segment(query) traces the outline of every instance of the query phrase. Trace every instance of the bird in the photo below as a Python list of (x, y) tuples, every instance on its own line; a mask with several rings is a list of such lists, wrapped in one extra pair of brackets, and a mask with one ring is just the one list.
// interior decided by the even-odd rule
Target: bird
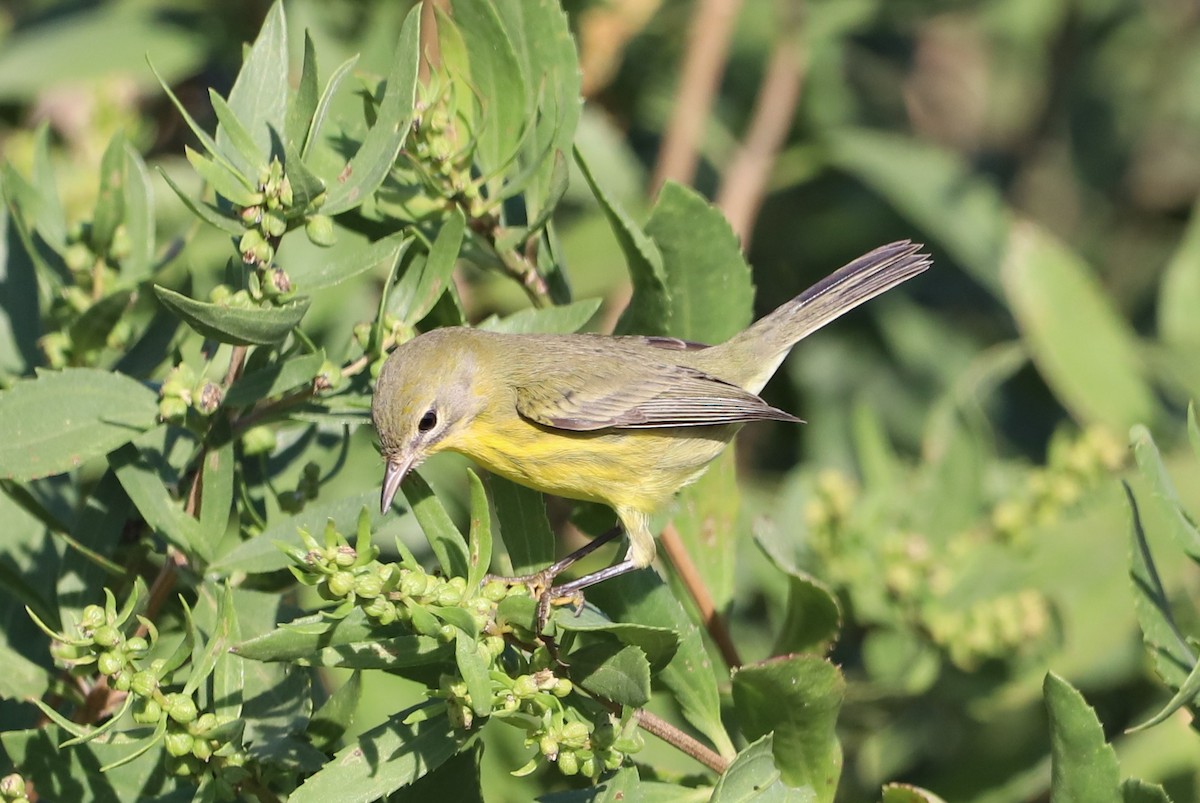
[[(857, 258), (719, 345), (705, 345), (665, 336), (496, 333), (469, 327), (442, 327), (422, 333), (392, 350), (380, 370), (372, 400), (372, 417), (385, 463), (380, 510), (386, 514), (405, 476), (431, 455), (444, 451), (461, 453), (488, 471), (544, 493), (605, 504), (614, 511), (621, 525), (531, 577), (541, 592), (540, 623), (549, 600), (575, 596), (594, 583), (651, 565), (657, 552), (649, 517), (666, 506), (677, 491), (696, 480), (746, 423), (767, 420), (802, 422), (798, 417), (768, 404), (758, 394), (799, 341), (852, 309), (927, 270), (933, 261), (920, 244), (906, 240), (887, 244)], [(560, 571), (623, 531), (630, 545), (622, 561), (563, 585), (552, 585)]]

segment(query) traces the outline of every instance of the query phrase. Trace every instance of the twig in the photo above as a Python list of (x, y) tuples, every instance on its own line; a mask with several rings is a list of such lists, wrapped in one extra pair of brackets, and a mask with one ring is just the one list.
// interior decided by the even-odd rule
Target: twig
[(699, 0), (695, 7), (673, 112), (660, 148), (649, 194), (654, 195), (667, 179), (689, 184), (693, 178), (698, 157), (698, 144), (724, 69), (734, 25), (742, 0)]
[(680, 537), (673, 523), (669, 523), (664, 527), (659, 539), (663, 553), (671, 563), (697, 607), (703, 622), (727, 666), (732, 669), (742, 666), (742, 661), (731, 636), (725, 619), (716, 609), (714, 601)]
[(240, 376), (244, 363), (247, 352), (247, 347), (238, 345), (233, 347), (227, 372), (222, 384), (227, 389)]
[(748, 242), (778, 153), (791, 127), (807, 66), (798, 23), (792, 26), (784, 25), (777, 41), (755, 103), (755, 108), (744, 139), (725, 171), (716, 200), (743, 244)]
[(729, 762), (707, 746), (668, 722), (644, 709), (638, 709), (635, 715), (640, 728), (654, 735), (700, 762), (718, 774), (723, 774), (729, 766)]

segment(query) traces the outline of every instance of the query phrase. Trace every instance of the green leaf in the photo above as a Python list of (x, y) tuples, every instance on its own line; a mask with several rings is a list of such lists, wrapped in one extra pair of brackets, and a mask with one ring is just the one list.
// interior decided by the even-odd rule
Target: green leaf
[(1170, 601), (1160, 579), (1146, 540), (1137, 503), (1132, 490), (1124, 485), (1132, 516), (1132, 540), (1130, 558), (1130, 576), (1133, 584), (1134, 608), (1143, 636), (1145, 647), (1152, 657), (1157, 674), (1172, 688), (1180, 689), (1197, 666), (1197, 656), (1174, 621)]
[(591, 320), (601, 305), (602, 299), (594, 298), (541, 309), (528, 308), (501, 319), (493, 315), (477, 324), (477, 328), (495, 332), (518, 334), (567, 334), (576, 332)]
[(554, 561), (556, 540), (548, 522), (544, 497), (538, 492), (492, 474), (488, 480), (502, 538), (511, 564), (511, 571), (518, 576), (538, 571)]
[(633, 286), (633, 292), (629, 305), (622, 314), (615, 330), (617, 334), (666, 335), (669, 330), (672, 307), (667, 287), (667, 277), (663, 264), (663, 257), (656, 244), (609, 195), (600, 188), (581, 152), (576, 148), (574, 152), (575, 159), (594, 196), (600, 204), (627, 262)]
[(428, 314), (451, 282), (451, 277), (462, 247), (466, 224), (462, 212), (456, 208), (446, 218), (424, 261), (410, 264), (401, 278), (390, 291), (387, 301), (387, 310), (409, 325), (414, 325)]
[(1163, 787), (1157, 784), (1152, 784), (1136, 778), (1126, 778), (1121, 785), (1123, 803), (1171, 803), (1171, 799), (1167, 794)]
[(525, 80), (526, 97), (525, 120), (536, 120), (534, 135), (527, 140), (523, 149), (523, 159), (528, 162), (550, 153), (527, 186), (525, 196), (529, 231), (534, 232), (547, 220), (565, 189), (566, 164), (565, 155), (570, 152), (581, 113), (581, 71), (567, 16), (557, 0), (504, 0), (496, 5), (501, 23), (509, 37)]
[[(477, 144), (476, 155), (481, 174), (492, 175), (503, 169), (515, 156), (526, 125), (526, 83), (513, 49), (512, 41), (502, 25), (495, 6), (487, 0), (451, 0), (453, 23), (461, 34), (466, 48), (459, 54), (467, 58), (466, 71), (481, 108), (473, 134)], [(448, 70), (463, 70), (464, 64), (446, 64)], [(497, 183), (489, 195), (495, 195), (499, 188)], [(468, 98), (459, 98), (460, 103), (470, 102)]]
[(381, 185), (395, 161), (409, 132), (414, 111), (420, 51), (420, 26), (421, 6), (416, 6), (406, 15), (396, 47), (391, 71), (387, 77), (386, 92), (376, 114), (376, 122), (368, 132), (358, 150), (341, 172), (344, 177), (330, 183), (329, 194), (321, 210), (324, 214), (335, 215), (357, 207)]
[(622, 645), (618, 642), (606, 640), (583, 647), (572, 652), (569, 659), (569, 672), (571, 680), (591, 693), (622, 705), (642, 707), (650, 700), (650, 666), (645, 654), (638, 647)]
[(155, 284), (154, 289), (160, 301), (178, 317), (203, 336), (225, 343), (236, 345), (269, 345), (280, 342), (299, 324), (310, 304), (310, 298), (299, 297), (280, 306), (241, 308), (198, 301)]
[(432, 490), (418, 472), (412, 470), (400, 485), (413, 513), (426, 536), (443, 572), (449, 577), (468, 577), (470, 564), (467, 547), (463, 537)]
[(125, 150), (124, 216), (123, 220), (130, 249), (128, 254), (121, 261), (121, 281), (131, 284), (147, 279), (154, 268), (156, 239), (154, 195), (149, 172), (140, 155), (131, 144), (126, 143)]
[(142, 384), (124, 375), (90, 368), (69, 368), (56, 372), (39, 372), (35, 378), (16, 381), (7, 391), (0, 391), (0, 477), (24, 481), (66, 472), (87, 460), (107, 453), (154, 426), (158, 415), (156, 395)]
[(422, 777), (446, 761), (463, 747), (462, 737), (442, 714), (411, 725), (404, 724), (409, 711), (403, 711), (389, 718), (387, 722), (364, 733), (344, 748), (289, 796), (290, 803), (323, 803), (330, 800), (337, 800), (343, 803), (365, 803), (376, 800)]
[(288, 271), (295, 287), (308, 292), (333, 286), (366, 272), (378, 272), (386, 275), (412, 244), (411, 235), (401, 232), (364, 245), (337, 251), (334, 258), (327, 260), (315, 260), (299, 264)]
[(926, 790), (912, 785), (896, 783), (891, 783), (883, 786), (882, 797), (882, 803), (945, 803), (940, 797)]
[(219, 93), (209, 88), (209, 99), (218, 122), (216, 134), (218, 145), (225, 145), (224, 153), (241, 172), (243, 176), (256, 178), (262, 169), (269, 164), (268, 151), (260, 149), (254, 139)]
[(677, 533), (708, 591), (717, 610), (724, 610), (733, 599), (737, 566), (738, 515), (741, 504), (741, 490), (737, 482), (735, 448), (728, 448), (710, 463), (701, 477), (680, 492), (672, 521)]
[(1131, 429), (1130, 438), (1139, 471), (1149, 484), (1153, 498), (1160, 511), (1171, 524), (1171, 533), (1178, 546), (1195, 561), (1200, 562), (1200, 528), (1186, 510), (1164, 466), (1158, 449), (1149, 430), (1140, 424)]
[(841, 617), (837, 600), (827, 586), (804, 572), (797, 570), (788, 574), (788, 597), (785, 618), (772, 649), (772, 655), (806, 652), (817, 654), (824, 654), (837, 639), (841, 623)]
[(782, 781), (780, 772), (775, 765), (772, 735), (768, 734), (753, 743), (740, 753), (721, 776), (713, 792), (710, 803), (810, 803), (816, 799), (811, 789), (797, 790), (788, 788)]
[(362, 698), (362, 671), (354, 671), (346, 681), (340, 685), (318, 710), (314, 712), (308, 727), (307, 734), (310, 740), (317, 749), (328, 752), (332, 750), (353, 723), (355, 714)]
[(455, 642), (455, 662), (467, 687), (471, 708), (476, 715), (482, 717), (488, 716), (492, 710), (492, 691), (488, 662), (480, 652), (482, 645), (474, 636), (459, 630)]
[(177, 184), (166, 171), (159, 166), (158, 170), (160, 175), (181, 201), (190, 211), (204, 222), (232, 236), (239, 237), (244, 233), (245, 229), (241, 222), (225, 215), (221, 211), (206, 203), (200, 202), (193, 198), (181, 188)]
[[(1192, 711), (1195, 711), (1197, 697), (1200, 693), (1200, 663), (1193, 666), (1191, 671), (1170, 701), (1157, 713), (1148, 720), (1128, 730), (1128, 732), (1137, 732), (1162, 723), (1177, 711), (1186, 706)], [(1191, 719), (1195, 718), (1193, 713)]]
[(455, 756), (413, 783), (388, 798), (391, 803), (424, 803), (428, 801), (452, 801), (456, 803), (485, 803), (481, 783), (481, 762), (484, 746), (479, 740), (460, 750)]
[(613, 622), (592, 606), (586, 604), (578, 613), (560, 608), (555, 611), (554, 618), (557, 627), (564, 632), (585, 633), (610, 633), (624, 644), (637, 647), (645, 656), (654, 672), (659, 672), (672, 660), (678, 649), (681, 640), (672, 629), (628, 622)]
[(1122, 796), (1119, 790), (1120, 776), (1115, 752), (1104, 740), (1103, 732), (1094, 712), (1079, 692), (1051, 671), (1046, 677), (1043, 686), (1050, 727), (1052, 769), (1050, 799), (1052, 803), (1120, 803)]
[(243, 375), (229, 389), (224, 399), (226, 405), (237, 407), (245, 407), (310, 382), (316, 377), (325, 361), (325, 354), (322, 349), (314, 353), (306, 354), (283, 361), (270, 364), (263, 368)]
[(742, 255), (736, 236), (725, 217), (693, 189), (668, 181), (662, 188), (645, 228), (661, 254), (670, 306), (668, 334), (692, 341), (707, 343), (722, 343), (746, 327), (752, 319), (754, 291), (750, 269)]
[(842, 754), (835, 730), (837, 716), (845, 694), (845, 681), (837, 667), (820, 657), (798, 655), (776, 658), (739, 668), (732, 676), (734, 704), (746, 738), (755, 739), (772, 732), (775, 761), (785, 782), (790, 786), (812, 788), (816, 801), (833, 801), (842, 767)]
[[(146, 58), (156, 61), (170, 81), (186, 79), (202, 70), (210, 51), (211, 39), (193, 15), (182, 9), (175, 13), (164, 13), (162, 8), (136, 5), (75, 8), (72, 13), (39, 16), (36, 24), (22, 24), (18, 32), (6, 38), (5, 47), (0, 52), (0, 96), (6, 104), (30, 103), (53, 87), (64, 84), (77, 84), (83, 76), (99, 82), (118, 80), (133, 84), (139, 97), (149, 97), (154, 84), (144, 72)], [(30, 17), (23, 23), (34, 23)]]
[(124, 200), (126, 141), (122, 131), (118, 131), (111, 139), (101, 159), (100, 166), (100, 185), (93, 213), (92, 225), (90, 237), (93, 252), (97, 254), (107, 254), (115, 231), (124, 218)]
[(73, 347), (81, 352), (99, 349), (105, 346), (109, 335), (131, 306), (133, 291), (129, 289), (116, 291), (103, 297), (90, 306), (85, 312), (72, 323), (68, 329)]
[(232, 652), (244, 659), (263, 662), (286, 662), (306, 666), (339, 667), (357, 669), (395, 669), (444, 662), (451, 654), (449, 646), (434, 638), (408, 633), (398, 627), (382, 630), (358, 608), (354, 608), (345, 618), (332, 620), (317, 615), (302, 618), (232, 647)]
[(471, 590), (477, 589), (490, 568), (492, 553), (491, 515), (485, 490), (481, 481), (475, 471), (467, 469), (470, 488), (470, 526), (468, 542), (469, 546), (469, 568), (467, 588)]
[(900, 213), (926, 232), (981, 285), (999, 298), (1002, 292), (1000, 258), (1009, 239), (1010, 214), (1000, 193), (989, 181), (973, 172), (963, 156), (953, 151), (898, 133), (881, 133), (864, 129), (838, 128), (828, 132), (823, 144), (832, 165), (853, 175), (884, 198)]
[[(233, 587), (226, 583), (223, 589), (218, 603), (215, 627), (204, 647), (204, 651), (199, 660), (195, 660), (183, 689), (184, 695), (192, 695), (201, 685), (206, 683), (220, 661), (227, 656), (230, 648), (240, 640), (240, 630), (236, 611), (233, 601)], [(212, 593), (206, 588), (204, 593)]]
[(228, 529), (233, 501), (236, 462), (233, 441), (229, 440), (219, 446), (211, 447), (203, 454), (199, 519), (199, 536), (203, 542), (214, 545), (219, 544)]
[(306, 29), (304, 36), (304, 46), (300, 77), (297, 89), (294, 93), (289, 93), (284, 124), (284, 141), (286, 146), (296, 154), (302, 154), (306, 147), (308, 134), (319, 102), (318, 71), (315, 48), (311, 37)]
[(1195, 314), (1200, 307), (1200, 271), (1195, 270), (1200, 261), (1200, 202), (1193, 206), (1191, 217), (1183, 236), (1165, 269), (1158, 293), (1158, 328), (1163, 341), (1177, 347), (1194, 351), (1200, 344), (1200, 315)]
[(360, 57), (356, 54), (340, 65), (333, 73), (328, 80), (313, 114), (300, 154), (301, 158), (307, 158), (315, 141), (317, 141), (339, 87), (342, 82), (353, 69)]
[[(228, 128), (224, 120), (216, 133), (216, 142), (230, 159), (239, 153), (247, 161), (242, 164), (256, 171), (265, 155), (278, 155), (274, 146), (284, 138), (288, 98), (292, 94), (288, 79), (289, 70), (286, 20), (282, 1), (277, 0), (271, 7), (229, 93), (228, 108), (246, 134), (246, 140), (241, 142), (241, 134)], [(260, 160), (257, 164), (249, 157), (256, 154)], [(214, 106), (220, 120), (220, 111)]]
[[(248, 206), (261, 202), (261, 195), (242, 174), (235, 172), (221, 163), (185, 146), (185, 156), (189, 163), (205, 183), (211, 187), (217, 195), (238, 206)], [(229, 219), (244, 229), (242, 223), (229, 216)]]
[(206, 562), (211, 559), (214, 542), (207, 540), (196, 519), (185, 513), (181, 502), (172, 498), (163, 477), (163, 466), (152, 461), (150, 453), (138, 447), (163, 439), (162, 430), (166, 429), (165, 425), (130, 444), (124, 445), (109, 455), (109, 463), (129, 497), (148, 526), (186, 553), (199, 555)]
[(1136, 351), (1136, 339), (1128, 324), (1118, 316), (1081, 259), (1033, 223), (1022, 222), (1013, 226), (1002, 268), (1003, 285), (1021, 334), (1028, 341), (1034, 362), (1051, 389), (1080, 423), (1097, 423), (1124, 430), (1136, 423), (1153, 420), (1157, 411), (1154, 397), (1142, 374), (1142, 363)]
[(3, 170), (0, 169), (0, 259), (0, 371), (13, 375), (27, 374), (42, 358), (38, 344), (42, 331), (39, 307), (37, 272), (34, 262), (23, 246), (18, 228), (10, 218), (9, 204), (3, 201), (8, 196), (3, 181)]
[(715, 673), (698, 629), (667, 587), (654, 571), (648, 569), (613, 578), (588, 590), (588, 599), (615, 620), (671, 629), (679, 636), (680, 642), (676, 654), (657, 677), (670, 689), (684, 716), (693, 726), (712, 741), (721, 755), (730, 758), (736, 753), (721, 719), (720, 700)]

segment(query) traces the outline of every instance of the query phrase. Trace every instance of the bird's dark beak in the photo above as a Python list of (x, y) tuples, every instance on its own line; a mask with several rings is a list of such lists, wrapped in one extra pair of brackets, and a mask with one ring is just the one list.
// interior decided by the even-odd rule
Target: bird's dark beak
[(402, 482), (416, 462), (416, 456), (412, 454), (401, 454), (387, 459), (381, 495), (381, 513), (386, 514), (390, 508), (395, 495), (398, 491)]

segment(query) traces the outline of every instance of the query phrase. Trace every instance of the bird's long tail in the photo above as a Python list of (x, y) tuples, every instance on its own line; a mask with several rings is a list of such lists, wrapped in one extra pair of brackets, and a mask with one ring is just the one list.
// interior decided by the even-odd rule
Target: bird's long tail
[(745, 375), (739, 384), (756, 394), (768, 381), (791, 348), (800, 340), (858, 306), (926, 270), (933, 263), (930, 256), (920, 252), (922, 245), (905, 240), (888, 244), (857, 258), (764, 317), (723, 345), (732, 352), (744, 352), (739, 360), (744, 367)]

